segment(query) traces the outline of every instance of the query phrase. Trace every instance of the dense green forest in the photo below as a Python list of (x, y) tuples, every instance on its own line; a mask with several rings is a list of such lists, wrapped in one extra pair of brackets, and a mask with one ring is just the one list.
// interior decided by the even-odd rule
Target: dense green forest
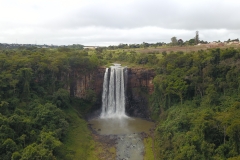
[(167, 54), (162, 57), (156, 67), (157, 76), (154, 79), (155, 92), (150, 97), (150, 103), (153, 117), (159, 120), (156, 130), (157, 137), (155, 141), (156, 151), (159, 159), (164, 159), (168, 160), (173, 159), (191, 160), (208, 159), (240, 159), (240, 70), (240, 50), (232, 48), (222, 49), (213, 49), (205, 51), (201, 51), (185, 54), (180, 52)]
[[(0, 159), (6, 160), (11, 159), (19, 159), (23, 160), (32, 159), (73, 159), (76, 154), (83, 159), (96, 159), (92, 153), (94, 149), (94, 143), (86, 124), (81, 118), (86, 109), (92, 106), (94, 102), (70, 97), (67, 89), (71, 81), (70, 71), (76, 69), (83, 73), (89, 72), (102, 65), (108, 65), (112, 62), (120, 62), (132, 67), (138, 67), (153, 68), (157, 74), (153, 81), (155, 89), (153, 94), (149, 95), (149, 107), (152, 117), (157, 123), (154, 144), (154, 151), (158, 159), (164, 159), (168, 160), (175, 159), (183, 160), (190, 159), (240, 159), (240, 149), (240, 50), (235, 48), (201, 50), (197, 52), (186, 53), (182, 52), (142, 53), (132, 50), (125, 51), (121, 49), (116, 50), (98, 48), (94, 50), (86, 50), (71, 48), (43, 49), (32, 48), (13, 49), (0, 50)], [(73, 133), (81, 134), (81, 144), (74, 144)], [(78, 129), (77, 121), (83, 129)], [(81, 149), (74, 151), (76, 147)]]
[(89, 102), (75, 98), (69, 96), (69, 92), (66, 90), (71, 80), (68, 75), (71, 69), (78, 68), (80, 72), (88, 72), (96, 68), (98, 64), (95, 56), (88, 56), (87, 52), (81, 50), (77, 50), (65, 48), (52, 49), (22, 48), (16, 49), (0, 50), (0, 159), (5, 160), (15, 160), (19, 159), (23, 160), (44, 159), (73, 159), (74, 152), (71, 145), (75, 143), (68, 143), (70, 132), (74, 132), (78, 128), (75, 123), (79, 122), (78, 126), (81, 126), (81, 130), (78, 131), (81, 143), (75, 147), (81, 147), (81, 153), (78, 158), (86, 159), (92, 148), (92, 140), (89, 132), (87, 128), (87, 124), (77, 116), (78, 112), (74, 111), (74, 107), (84, 112), (84, 107), (93, 105)]

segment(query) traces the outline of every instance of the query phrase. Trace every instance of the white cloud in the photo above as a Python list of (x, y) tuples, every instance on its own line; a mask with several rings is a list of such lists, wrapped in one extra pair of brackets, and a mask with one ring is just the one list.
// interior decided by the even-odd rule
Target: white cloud
[(38, 43), (57, 44), (69, 44), (76, 43), (96, 45), (106, 45), (122, 43), (134, 43), (168, 41), (173, 36), (187, 40), (194, 37), (196, 29), (200, 34), (200, 39), (209, 41), (216, 40), (222, 40), (238, 38), (240, 33), (238, 15), (240, 15), (240, 1), (234, 0), (229, 1), (227, 0), (196, 0), (192, 1), (184, 0), (180, 1), (176, 0), (162, 1), (164, 0), (124, 0), (120, 1), (112, 0), (20, 0), (0, 0), (0, 42), (15, 43), (17, 38), (19, 43), (34, 43), (38, 40)]

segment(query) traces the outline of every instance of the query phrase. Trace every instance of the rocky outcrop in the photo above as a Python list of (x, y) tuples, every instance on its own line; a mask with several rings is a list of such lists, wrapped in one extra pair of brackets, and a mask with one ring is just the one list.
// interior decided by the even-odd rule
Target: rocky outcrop
[[(143, 118), (147, 118), (149, 117), (148, 104), (148, 97), (153, 91), (154, 87), (152, 81), (155, 75), (154, 70), (142, 68), (128, 68), (127, 90), (126, 111), (129, 116), (139, 117)], [(70, 95), (73, 96), (85, 99), (88, 95), (89, 94), (89, 90), (94, 91), (97, 99), (96, 105), (95, 109), (100, 109), (101, 107), (101, 98), (103, 82), (104, 78), (105, 68), (97, 68), (97, 69), (93, 71), (88, 73), (84, 73), (84, 74), (78, 70), (75, 70), (71, 72), (70, 77), (71, 82), (69, 87)]]
[(128, 74), (127, 93), (127, 102), (126, 111), (129, 116), (139, 117), (144, 118), (149, 118), (148, 101), (148, 96), (153, 92), (154, 88), (153, 82), (152, 82), (155, 75), (155, 74), (154, 70), (150, 69), (140, 68), (129, 68), (128, 70)]
[(133, 88), (146, 87), (148, 95), (149, 94), (151, 94), (153, 92), (154, 88), (153, 81), (152, 83), (154, 76), (155, 78), (155, 73), (153, 69), (137, 68), (129, 68), (128, 71), (128, 88)]
[(90, 72), (84, 73), (81, 72), (77, 70), (72, 71), (70, 75), (71, 82), (70, 83), (69, 92), (70, 90), (70, 95), (73, 96), (84, 99), (87, 98), (88, 91), (91, 90), (95, 92), (98, 100), (101, 97), (103, 81), (105, 70), (105, 68), (98, 68), (95, 70)]

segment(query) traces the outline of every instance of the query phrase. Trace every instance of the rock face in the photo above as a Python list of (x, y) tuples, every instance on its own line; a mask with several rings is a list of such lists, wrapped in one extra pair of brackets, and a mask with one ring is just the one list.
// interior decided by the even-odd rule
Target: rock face
[[(86, 99), (91, 91), (94, 91), (95, 95), (97, 99), (96, 104), (96, 106), (101, 106), (101, 98), (103, 82), (104, 78), (105, 68), (97, 68), (97, 69), (91, 72), (85, 73), (84, 74), (77, 70), (72, 71), (70, 75), (69, 75), (71, 80), (69, 88), (68, 88), (70, 92), (70, 95), (73, 96), (80, 98)], [(90, 96), (92, 96), (91, 94)]]
[(147, 69), (143, 68), (129, 68), (128, 70), (128, 74), (127, 93), (127, 102), (126, 111), (129, 116), (145, 118), (149, 118), (148, 101), (148, 96), (153, 92), (154, 88), (153, 82), (152, 82), (155, 75), (154, 70)]
[(71, 84), (71, 95), (81, 98), (86, 98), (87, 94), (87, 91), (90, 89), (94, 90), (97, 95), (100, 95), (102, 91), (103, 79), (105, 71), (105, 68), (98, 68), (98, 69), (92, 72), (83, 74), (79, 74), (79, 73), (75, 71), (73, 75), (74, 77), (74, 79), (72, 83)]
[[(126, 105), (126, 111), (129, 116), (139, 117), (143, 118), (147, 118), (149, 117), (148, 106), (147, 108), (148, 102), (148, 95), (152, 93), (154, 88), (152, 81), (155, 75), (154, 71), (152, 70), (141, 68), (128, 68), (127, 92)], [(104, 78), (105, 68), (97, 68), (97, 69), (89, 73), (84, 74), (77, 70), (72, 71), (69, 76), (71, 80), (69, 88), (68, 88), (70, 92), (70, 95), (73, 96), (81, 98), (86, 99), (89, 93), (89, 91), (94, 91), (96, 95), (97, 100), (96, 105), (93, 109), (100, 109), (101, 107), (101, 98), (103, 83)]]

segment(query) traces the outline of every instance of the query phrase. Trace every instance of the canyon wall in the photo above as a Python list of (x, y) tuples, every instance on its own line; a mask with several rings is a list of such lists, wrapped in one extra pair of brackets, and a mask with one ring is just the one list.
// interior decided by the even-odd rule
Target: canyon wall
[(148, 96), (153, 92), (154, 88), (153, 82), (152, 82), (155, 75), (154, 70), (150, 69), (140, 68), (129, 68), (128, 71), (128, 75), (127, 92), (127, 96), (126, 111), (129, 116), (145, 118), (149, 118), (148, 100)]
[(71, 97), (72, 96), (74, 96), (80, 98), (86, 99), (88, 95), (88, 91), (91, 90), (95, 92), (97, 97), (101, 96), (102, 91), (102, 87), (104, 78), (105, 68), (98, 68), (95, 70), (90, 72), (84, 73), (82, 73), (77, 70), (72, 71), (70, 77), (71, 80), (69, 89)]
[[(128, 68), (127, 93), (126, 102), (126, 111), (129, 116), (141, 117), (142, 118), (149, 118), (148, 103), (148, 95), (152, 93), (154, 88), (152, 81), (155, 75), (154, 71), (150, 69), (140, 68)], [(72, 71), (70, 75), (69, 75), (71, 80), (70, 85), (68, 88), (71, 96), (73, 96), (81, 98), (86, 99), (93, 90), (97, 100), (93, 110), (99, 110), (101, 107), (101, 98), (103, 82), (104, 78), (105, 68), (98, 68), (92, 72), (84, 73), (84, 74), (77, 70)]]

